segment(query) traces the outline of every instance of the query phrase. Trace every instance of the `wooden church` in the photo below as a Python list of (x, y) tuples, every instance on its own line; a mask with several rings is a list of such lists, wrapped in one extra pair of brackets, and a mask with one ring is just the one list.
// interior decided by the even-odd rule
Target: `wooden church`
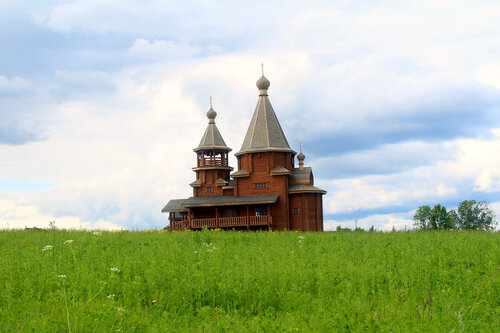
[[(230, 173), (234, 170), (228, 163), (228, 155), (231, 150), (224, 141), (215, 123), (216, 113), (211, 107), (207, 113), (208, 125), (199, 145), (194, 150), (197, 162), (193, 170), (196, 174), (196, 180), (189, 185), (193, 188), (193, 196), (185, 199), (171, 199), (161, 211), (169, 214), (169, 225), (164, 229), (173, 230), (212, 228), (229, 228), (253, 230), (259, 229), (312, 231), (323, 231), (323, 217), (322, 196), (327, 192), (314, 186), (314, 179), (311, 167), (304, 166), (305, 157), (302, 151), (302, 145), (298, 155), (289, 145), (268, 97), (269, 80), (263, 75), (257, 82), (260, 96), (241, 148), (235, 155), (237, 159), (237, 171)], [(295, 163), (295, 156), (298, 161), (298, 168)]]

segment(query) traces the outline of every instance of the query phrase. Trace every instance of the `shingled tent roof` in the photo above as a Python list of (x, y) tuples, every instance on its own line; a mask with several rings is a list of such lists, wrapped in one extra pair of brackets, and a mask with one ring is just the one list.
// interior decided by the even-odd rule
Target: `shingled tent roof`
[(183, 203), (188, 199), (171, 199), (162, 210), (162, 213), (169, 212), (181, 212), (189, 210), (183, 206)]
[(216, 150), (231, 151), (231, 149), (227, 146), (222, 137), (215, 123), (215, 118), (217, 114), (212, 108), (206, 114), (209, 120), (209, 122), (205, 132), (198, 146), (193, 151), (208, 150)]
[(295, 153), (290, 147), (285, 136), (275, 113), (268, 97), (267, 90), (270, 84), (269, 80), (263, 76), (257, 81), (257, 86), (260, 91), (259, 99), (240, 151), (235, 154), (237, 156), (245, 153), (271, 151), (290, 152)]

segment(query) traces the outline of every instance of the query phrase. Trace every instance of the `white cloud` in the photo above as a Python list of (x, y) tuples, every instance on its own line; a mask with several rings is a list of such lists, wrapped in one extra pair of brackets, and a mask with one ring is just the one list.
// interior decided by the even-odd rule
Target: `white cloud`
[[(325, 211), (330, 214), (350, 212), (361, 210), (414, 205), (416, 207), (425, 204), (437, 203), (450, 200), (483, 199), (487, 192), (496, 192), (500, 190), (500, 138), (498, 129), (491, 132), (496, 136), (491, 139), (459, 139), (447, 144), (455, 150), (454, 156), (451, 160), (448, 155), (442, 159), (435, 159), (431, 165), (408, 168), (404, 171), (385, 175), (372, 175), (349, 179), (339, 179), (331, 181), (324, 181), (325, 187), (330, 191), (325, 200)], [(384, 157), (385, 146), (381, 148), (366, 152), (368, 157), (381, 150)], [(469, 195), (472, 191), (476, 191), (477, 198), (462, 197), (464, 195)], [(399, 154), (398, 150), (393, 150), (394, 156)], [(408, 146), (404, 144), (399, 147), (403, 149)], [(343, 163), (340, 158), (337, 163)]]
[(397, 143), (382, 145), (373, 149), (357, 150), (334, 156), (319, 156), (314, 160), (317, 174), (319, 168), (323, 174), (327, 173), (330, 177), (341, 178), (360, 176), (368, 174), (374, 175), (379, 174), (391, 174), (425, 165), (432, 165), (444, 161), (456, 158), (457, 144), (449, 142), (434, 142), (412, 141), (406, 141)]
[(421, 202), (446, 200), (448, 195), (456, 193), (458, 191), (450, 185), (445, 185), (442, 181), (441, 177), (437, 171), (432, 167), (422, 167), (400, 173), (383, 176), (368, 176), (351, 179), (342, 179), (329, 182), (324, 185), (329, 192), (328, 196), (325, 199), (325, 213), (330, 214), (353, 212), (361, 210), (373, 210), (386, 207), (403, 207)]
[(88, 229), (111, 230), (120, 230), (122, 227), (108, 221), (100, 219), (92, 221), (87, 221), (76, 216), (56, 216), (39, 212), (37, 207), (19, 198), (6, 198), (4, 194), (0, 198), (0, 230), (5, 229), (20, 229), (37, 227), (38, 228), (49, 228), (49, 223), (55, 220), (55, 227), (62, 229)]
[(99, 71), (94, 71), (78, 72), (63, 70), (56, 70), (54, 74), (54, 79), (58, 89), (66, 93), (74, 94), (78, 93), (87, 92), (85, 93), (91, 92), (104, 94), (108, 94), (114, 90), (116, 86), (115, 79), (110, 73)]
[(500, 64), (499, 62), (493, 63), (495, 62), (490, 62), (480, 68), (477, 72), (477, 81), (483, 83), (488, 84), (497, 88), (498, 89), (500, 89)]
[(154, 40), (151, 42), (145, 39), (141, 38), (135, 41), (132, 47), (128, 49), (127, 54), (132, 56), (150, 60), (161, 60), (165, 61), (170, 60), (186, 60), (200, 54), (202, 51), (201, 47), (191, 46), (187, 43), (179, 43), (172, 41), (158, 40)]
[(56, 4), (43, 10), (39, 9), (32, 14), (36, 23), (47, 27), (55, 31), (67, 33), (76, 32), (104, 34), (126, 34), (146, 36), (171, 35), (177, 36), (182, 40), (207, 37), (216, 38), (221, 36), (235, 35), (250, 30), (254, 27), (261, 27), (266, 18), (262, 14), (262, 3), (255, 2), (247, 4), (243, 7), (239, 3), (229, 2), (224, 3), (210, 2), (196, 2), (176, 1), (158, 2), (103, 0), (78, 0)]
[(404, 213), (384, 214), (374, 214), (363, 218), (359, 218), (355, 223), (354, 219), (348, 220), (328, 220), (324, 221), (324, 229), (327, 231), (333, 231), (339, 226), (345, 228), (354, 229), (356, 225), (360, 228), (368, 230), (373, 226), (375, 230), (388, 231), (392, 230), (393, 228), (397, 230), (409, 230), (413, 228), (413, 219), (414, 211)]
[(14, 77), (10, 79), (4, 76), (0, 75), (0, 97), (5, 96), (9, 96), (21, 94), (25, 94), (33, 89), (32, 84), (29, 80), (22, 78), (18, 77)]

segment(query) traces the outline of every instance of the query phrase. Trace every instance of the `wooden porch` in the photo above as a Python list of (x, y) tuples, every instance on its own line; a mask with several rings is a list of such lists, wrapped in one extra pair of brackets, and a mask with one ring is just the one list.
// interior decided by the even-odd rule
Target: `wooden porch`
[(248, 230), (253, 226), (267, 226), (270, 228), (272, 225), (272, 216), (239, 216), (237, 217), (206, 218), (194, 218), (184, 217), (180, 220), (170, 220), (169, 230), (199, 229), (205, 228), (226, 228), (247, 227)]

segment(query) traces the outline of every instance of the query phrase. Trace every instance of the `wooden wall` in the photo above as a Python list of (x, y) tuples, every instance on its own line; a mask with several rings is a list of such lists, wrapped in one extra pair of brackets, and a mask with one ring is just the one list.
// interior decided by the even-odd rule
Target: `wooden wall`
[[(268, 213), (273, 217), (274, 229), (281, 230), (290, 229), (289, 216), (288, 175), (283, 175), (271, 176), (270, 173), (276, 166), (281, 166), (286, 168), (291, 171), (293, 167), (293, 154), (281, 152), (265, 152), (261, 153), (251, 153), (242, 155), (238, 157), (238, 165), (250, 171), (250, 177), (235, 178), (235, 183), (234, 192), (235, 196), (245, 196), (266, 195), (275, 194), (279, 196), (278, 201), (273, 205)], [(255, 183), (267, 183), (267, 188), (255, 188)]]
[[(301, 194), (294, 194), (290, 195), (290, 215), (291, 227), (293, 230), (310, 231), (323, 231), (322, 200), (322, 195), (318, 193), (303, 193)], [(298, 213), (294, 215), (294, 208), (298, 208)]]
[[(221, 178), (229, 182), (229, 176), (230, 170), (212, 169), (203, 169), (196, 171), (196, 175), (197, 179), (202, 179), (202, 186), (194, 188), (193, 193), (194, 196), (201, 196), (222, 195), (226, 195), (225, 191), (223, 191), (222, 186), (217, 186), (215, 183), (217, 179)], [(212, 187), (212, 192), (207, 192), (207, 187)]]

